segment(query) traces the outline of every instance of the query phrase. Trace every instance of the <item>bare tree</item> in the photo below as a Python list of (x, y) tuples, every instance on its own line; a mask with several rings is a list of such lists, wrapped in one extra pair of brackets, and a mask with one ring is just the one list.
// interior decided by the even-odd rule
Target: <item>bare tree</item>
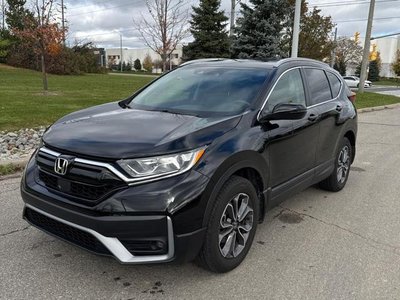
[(335, 51), (338, 58), (342, 59), (345, 64), (348, 65), (354, 65), (358, 64), (361, 60), (363, 51), (363, 48), (355, 41), (349, 38), (345, 37), (342, 37), (337, 40), (337, 43)]
[(181, 0), (146, 0), (146, 6), (151, 17), (147, 18), (141, 13), (141, 21), (133, 20), (135, 26), (145, 44), (154, 51), (160, 55), (163, 65), (163, 71), (167, 70), (167, 61), (170, 56), (177, 46), (184, 38), (189, 36), (188, 23), (188, 17), (189, 15), (188, 8), (185, 8), (185, 1)]

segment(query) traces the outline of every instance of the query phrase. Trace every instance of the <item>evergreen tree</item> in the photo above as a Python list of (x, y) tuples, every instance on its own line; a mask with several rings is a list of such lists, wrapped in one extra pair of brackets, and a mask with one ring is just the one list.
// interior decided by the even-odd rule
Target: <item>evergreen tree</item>
[(334, 69), (338, 71), (342, 76), (346, 76), (346, 64), (343, 58), (344, 57), (338, 57), (335, 62), (334, 67)]
[(395, 58), (392, 64), (391, 63), (391, 67), (396, 76), (400, 76), (400, 50), (397, 50)]
[(190, 60), (202, 58), (219, 57), (229, 57), (230, 55), (229, 49), (230, 43), (226, 28), (227, 21), (228, 19), (220, 9), (220, 0), (201, 0), (198, 7), (192, 7), (193, 11), (190, 30), (195, 40), (183, 48), (183, 52), (184, 60)]
[(138, 71), (141, 71), (142, 69), (141, 61), (138, 59), (137, 58), (134, 62), (134, 69)]
[(143, 67), (146, 71), (151, 72), (152, 72), (153, 64), (153, 62), (150, 55), (148, 54), (146, 54), (146, 55), (143, 62)]
[(358, 77), (360, 77), (362, 64), (361, 61), (357, 66), (355, 71), (355, 75)]
[(284, 21), (289, 13), (289, 6), (287, 0), (249, 0), (252, 6), (242, 3), (241, 6), (241, 12), (242, 16), (237, 20), (236, 36), (233, 41), (232, 52), (233, 57), (246, 58), (252, 58), (265, 59), (283, 55), (281, 40), (284, 27)]
[(9, 29), (23, 30), (25, 28), (26, 18), (33, 18), (33, 14), (29, 10), (25, 8), (26, 0), (7, 0), (8, 7), (6, 11), (6, 22), (8, 26)]
[(368, 80), (373, 81), (379, 81), (379, 69), (378, 62), (375, 60), (369, 62), (369, 67)]

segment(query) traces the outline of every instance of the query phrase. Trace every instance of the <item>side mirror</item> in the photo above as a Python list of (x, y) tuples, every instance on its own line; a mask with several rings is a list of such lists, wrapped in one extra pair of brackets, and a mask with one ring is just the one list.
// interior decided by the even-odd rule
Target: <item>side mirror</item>
[(294, 120), (303, 118), (306, 115), (307, 109), (306, 107), (300, 104), (290, 104), (280, 103), (282, 104), (277, 104), (273, 109), (271, 113), (265, 114), (265, 115), (261, 117), (261, 121), (278, 120)]

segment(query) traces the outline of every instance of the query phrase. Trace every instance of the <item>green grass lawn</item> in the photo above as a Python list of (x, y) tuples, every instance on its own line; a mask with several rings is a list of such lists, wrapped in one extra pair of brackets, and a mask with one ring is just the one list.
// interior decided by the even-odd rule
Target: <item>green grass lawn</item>
[(48, 95), (43, 95), (41, 73), (29, 70), (13, 68), (0, 64), (0, 130), (12, 130), (50, 124), (59, 118), (68, 113), (84, 108), (103, 103), (121, 99), (128, 96), (141, 87), (155, 78), (151, 77), (135, 76), (115, 76), (104, 74), (92, 74), (77, 76), (65, 76), (49, 75), (49, 90)]
[(400, 86), (400, 79), (380, 79), (382, 80), (372, 82), (372, 86), (376, 85), (381, 86)]
[[(107, 102), (118, 100), (128, 96), (138, 89), (152, 80), (151, 76), (116, 76), (104, 74), (96, 74), (77, 76), (65, 76), (49, 75), (49, 91), (47, 95), (43, 94), (42, 88), (41, 73), (29, 70), (13, 68), (0, 64), (0, 130), (14, 130), (22, 128), (30, 128), (42, 125), (48, 125), (68, 113), (84, 108)], [(356, 106), (360, 108), (384, 105), (400, 102), (400, 97), (389, 96), (368, 92), (357, 95)]]
[(400, 97), (399, 97), (388, 95), (379, 94), (371, 92), (365, 92), (362, 94), (357, 94), (355, 103), (357, 108), (362, 108), (387, 105), (398, 103), (400, 102)]

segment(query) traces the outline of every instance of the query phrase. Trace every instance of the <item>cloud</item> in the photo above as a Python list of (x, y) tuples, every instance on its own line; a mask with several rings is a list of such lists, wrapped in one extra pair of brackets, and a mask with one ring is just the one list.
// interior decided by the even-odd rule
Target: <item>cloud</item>
[[(84, 1), (72, 0), (64, 0), (67, 8), (66, 15), (69, 27), (69, 34), (68, 39), (71, 44), (75, 39), (95, 42), (98, 46), (109, 47), (119, 47), (120, 34), (122, 34), (123, 40), (123, 46), (131, 48), (144, 47), (143, 42), (139, 39), (139, 34), (134, 28), (132, 19), (140, 19), (142, 14), (148, 14), (146, 7), (145, 0), (88, 0)], [(362, 3), (358, 3), (353, 0), (309, 0), (309, 7), (316, 5), (321, 10), (323, 15), (332, 16), (333, 21), (337, 23), (338, 31), (338, 36), (353, 36), (356, 31), (360, 32), (362, 38), (365, 34), (366, 22), (369, 7), (368, 2)], [(398, 26), (400, 19), (378, 19), (381, 18), (394, 17), (399, 16), (397, 12), (400, 10), (400, 1), (382, 0), (376, 2), (375, 15), (376, 20), (374, 20), (372, 36), (377, 36), (395, 31)], [(222, 0), (221, 7), (225, 12), (228, 17), (230, 13), (230, 0)], [(187, 7), (191, 5), (198, 5), (199, 0), (186, 1)], [(358, 20), (363, 18), (363, 21), (356, 22), (351, 20)]]

